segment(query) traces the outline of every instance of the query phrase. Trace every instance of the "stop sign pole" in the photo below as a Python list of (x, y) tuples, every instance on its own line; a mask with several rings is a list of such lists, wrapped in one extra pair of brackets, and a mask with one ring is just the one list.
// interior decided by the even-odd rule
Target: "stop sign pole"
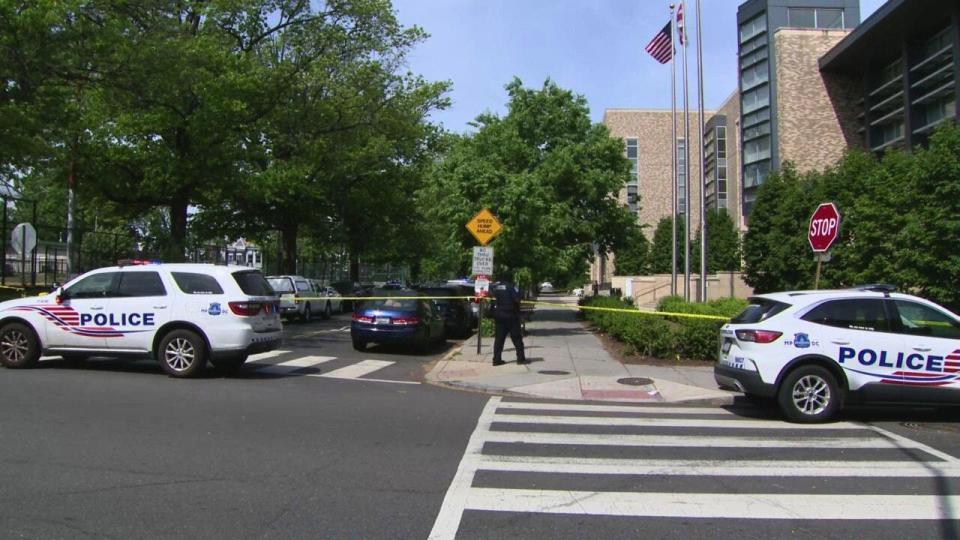
[(830, 248), (838, 236), (841, 218), (838, 208), (831, 202), (819, 204), (811, 217), (808, 229), (808, 240), (812, 249), (817, 256), (817, 265), (815, 277), (814, 289), (818, 288), (822, 265)]

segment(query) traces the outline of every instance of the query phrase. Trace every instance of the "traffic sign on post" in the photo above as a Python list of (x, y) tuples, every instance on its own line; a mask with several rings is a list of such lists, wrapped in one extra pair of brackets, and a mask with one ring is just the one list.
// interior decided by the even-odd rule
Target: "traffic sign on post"
[(501, 231), (501, 225), (494, 215), (488, 209), (484, 208), (473, 217), (465, 226), (483, 247)]
[(841, 217), (837, 208), (833, 203), (822, 203), (817, 208), (811, 217), (808, 232), (808, 240), (813, 251), (817, 253), (821, 253), (827, 251), (835, 241), (838, 235)]
[(493, 260), (494, 252), (493, 247), (479, 246), (473, 246), (472, 273), (474, 275), (493, 275)]

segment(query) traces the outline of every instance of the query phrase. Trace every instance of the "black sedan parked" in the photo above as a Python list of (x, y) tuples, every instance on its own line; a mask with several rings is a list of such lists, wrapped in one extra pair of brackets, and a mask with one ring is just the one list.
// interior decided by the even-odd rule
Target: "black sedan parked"
[[(351, 335), (354, 349), (361, 351), (365, 350), (368, 343), (412, 344), (425, 353), (435, 343), (445, 341), (445, 329), (444, 320), (439, 307), (430, 300), (409, 298), (415, 293), (411, 292), (392, 297), (363, 301), (354, 311), (352, 318)], [(401, 291), (389, 291), (396, 294)]]
[(435, 286), (428, 285), (418, 288), (418, 295), (425, 297), (434, 297), (433, 302), (438, 305), (444, 318), (447, 334), (453, 337), (465, 338), (469, 336), (473, 325), (471, 304), (469, 300), (465, 298), (468, 294), (462, 287), (441, 285)]

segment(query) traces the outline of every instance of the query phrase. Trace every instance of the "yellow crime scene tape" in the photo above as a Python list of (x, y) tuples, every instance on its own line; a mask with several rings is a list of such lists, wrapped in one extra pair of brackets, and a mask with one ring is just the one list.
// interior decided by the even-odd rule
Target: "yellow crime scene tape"
[[(552, 302), (521, 300), (522, 304), (549, 306), (557, 308), (598, 311), (673, 317), (726, 321), (730, 320), (730, 317), (715, 315), (696, 314), (673, 312), (663, 312), (651, 310), (643, 310), (635, 308), (611, 308), (574, 305)], [(341, 297), (298, 297), (295, 301), (303, 301), (308, 300), (312, 301), (335, 300), (345, 301), (368, 300), (404, 299), (417, 299), (430, 300), (445, 299), (449, 300), (456, 299), (475, 301), (477, 297), (471, 296), (398, 296)], [(490, 301), (490, 298), (482, 298), (483, 301)]]

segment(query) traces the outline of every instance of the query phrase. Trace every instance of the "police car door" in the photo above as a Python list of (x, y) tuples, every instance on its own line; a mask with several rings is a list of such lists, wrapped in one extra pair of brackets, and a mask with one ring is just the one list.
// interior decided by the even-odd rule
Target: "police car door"
[(821, 351), (838, 363), (844, 371), (851, 391), (862, 391), (870, 394), (874, 399), (891, 400), (899, 399), (900, 370), (896, 366), (896, 360), (903, 351), (903, 342), (900, 336), (891, 330), (889, 319), (882, 298), (845, 298), (826, 301), (802, 316), (803, 320), (823, 326), (811, 332), (808, 339), (819, 344)]
[(163, 281), (157, 271), (132, 268), (121, 273), (116, 296), (107, 303), (110, 327), (117, 332), (107, 337), (110, 348), (115, 349), (142, 351), (150, 350), (156, 330), (169, 320), (172, 306)]
[(919, 401), (954, 401), (960, 398), (960, 322), (948, 314), (930, 305), (905, 299), (895, 299), (891, 301), (897, 316), (894, 321), (894, 326), (905, 341), (905, 357), (903, 363), (903, 392), (907, 399)]
[(119, 279), (120, 272), (102, 272), (85, 276), (66, 288), (61, 296), (65, 310), (58, 320), (53, 322), (57, 328), (48, 328), (48, 348), (61, 348), (103, 350), (106, 345), (103, 329), (106, 325), (106, 312), (107, 302), (113, 299)]

